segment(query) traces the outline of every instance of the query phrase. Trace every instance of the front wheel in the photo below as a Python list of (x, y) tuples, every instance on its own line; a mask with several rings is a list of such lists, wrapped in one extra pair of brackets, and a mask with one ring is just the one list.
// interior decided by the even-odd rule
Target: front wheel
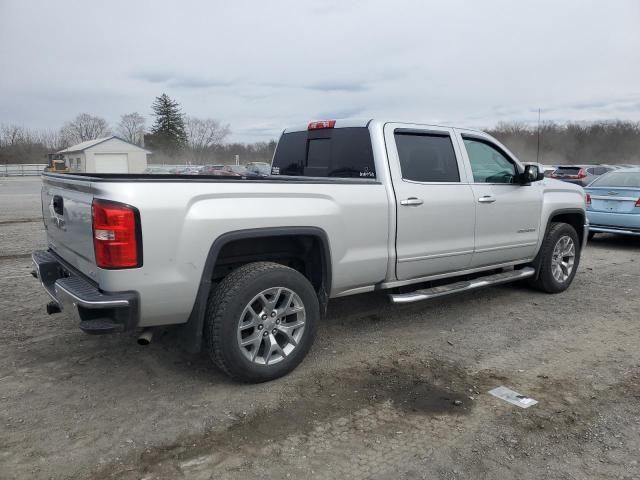
[(243, 266), (231, 272), (210, 294), (205, 321), (205, 339), (208, 353), (218, 367), (233, 378), (243, 381), (256, 383), (271, 380), (289, 373), (301, 362), (308, 352), (315, 337), (319, 315), (319, 302), (313, 287), (305, 277), (294, 269), (273, 262), (255, 262)]
[(577, 233), (571, 225), (564, 223), (552, 223), (539, 252), (539, 271), (537, 277), (528, 283), (535, 288), (550, 293), (558, 293), (568, 289), (574, 278), (580, 261), (580, 245)]

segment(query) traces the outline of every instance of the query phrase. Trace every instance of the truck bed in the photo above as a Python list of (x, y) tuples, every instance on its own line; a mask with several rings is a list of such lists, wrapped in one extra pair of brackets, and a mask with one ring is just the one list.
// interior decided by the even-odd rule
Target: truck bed
[[(199, 175), (111, 174), (65, 174), (45, 173), (43, 177), (42, 205), (49, 249), (72, 267), (96, 283), (102, 292), (136, 291), (140, 293), (141, 326), (185, 323), (190, 314), (208, 256), (215, 240), (224, 234), (254, 229), (315, 228), (330, 236), (333, 273), (336, 279), (331, 286), (330, 296), (340, 295), (350, 289), (385, 280), (388, 271), (389, 247), (389, 201), (385, 185), (376, 179), (344, 178), (314, 178), (277, 176), (262, 178), (240, 178)], [(138, 209), (141, 227), (142, 265), (137, 268), (107, 270), (96, 267), (92, 226), (92, 204), (95, 200), (119, 202)], [(63, 201), (62, 215), (54, 211), (54, 196)]]

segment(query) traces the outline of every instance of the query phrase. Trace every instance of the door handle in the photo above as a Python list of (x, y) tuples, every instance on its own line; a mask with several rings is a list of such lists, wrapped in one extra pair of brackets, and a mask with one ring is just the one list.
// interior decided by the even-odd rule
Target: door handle
[(423, 200), (415, 197), (410, 197), (408, 198), (400, 201), (400, 204), (404, 206), (416, 206), (420, 205), (424, 203)]
[(478, 202), (483, 203), (494, 203), (496, 200), (493, 196), (489, 195), (484, 195), (478, 199)]

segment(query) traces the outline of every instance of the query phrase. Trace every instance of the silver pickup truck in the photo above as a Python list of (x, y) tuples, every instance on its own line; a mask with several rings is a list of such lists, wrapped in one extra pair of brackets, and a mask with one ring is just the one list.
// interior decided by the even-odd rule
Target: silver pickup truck
[(462, 128), (377, 121), (329, 121), (284, 130), (277, 146), (269, 176), (246, 177), (45, 173), (43, 177), (42, 206), (49, 250), (33, 252), (34, 272), (53, 300), (46, 306), (50, 314), (68, 309), (80, 319), (80, 328), (87, 333), (109, 333), (140, 329), (148, 340), (152, 327), (171, 326), (190, 352), (205, 348), (216, 365), (236, 379), (252, 382), (271, 380), (292, 371), (308, 352), (330, 298), (384, 289), (393, 303), (413, 302), (525, 278), (534, 287), (550, 293), (561, 292), (572, 283), (587, 236), (584, 193), (581, 187), (545, 178), (535, 165), (522, 165), (508, 149), (486, 133)]

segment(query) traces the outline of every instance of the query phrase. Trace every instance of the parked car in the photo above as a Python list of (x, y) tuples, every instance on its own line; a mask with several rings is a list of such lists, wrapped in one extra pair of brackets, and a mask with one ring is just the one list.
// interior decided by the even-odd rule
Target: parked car
[(232, 172), (241, 176), (245, 176), (249, 173), (247, 167), (244, 165), (226, 165), (225, 170)]
[(617, 169), (599, 177), (586, 188), (587, 217), (589, 222), (590, 238), (597, 233), (601, 232), (640, 236), (640, 166), (635, 168)]
[(198, 165), (184, 165), (182, 166), (177, 166), (169, 169), (168, 172), (169, 174), (180, 175), (198, 175), (200, 171), (201, 171), (203, 167)]
[(75, 315), (83, 332), (98, 334), (142, 329), (147, 341), (152, 327), (180, 324), (179, 337), (191, 352), (204, 346), (214, 363), (233, 378), (254, 382), (270, 380), (292, 371), (308, 353), (330, 299), (366, 292), (386, 291), (392, 303), (410, 303), (497, 284), (527, 279), (533, 287), (552, 294), (566, 290), (574, 279), (586, 239), (584, 191), (577, 186), (546, 179), (536, 165), (523, 166), (501, 143), (483, 132), (462, 128), (380, 121), (328, 120), (286, 129), (277, 144), (270, 176), (232, 179), (197, 176), (172, 177), (89, 174), (75, 175), (47, 173), (43, 174), (42, 204), (49, 248), (33, 252), (34, 272), (52, 299), (48, 312), (67, 310)]
[(206, 165), (200, 170), (199, 174), (202, 175), (225, 175), (225, 170), (227, 166), (222, 164), (216, 164), (214, 165)]
[(143, 174), (169, 174), (171, 170), (165, 167), (148, 167), (144, 170)]
[(209, 165), (204, 167), (200, 174), (203, 175), (213, 176), (230, 177), (239, 177), (242, 175), (231, 170), (229, 165)]
[(247, 170), (252, 173), (261, 176), (267, 176), (271, 174), (271, 164), (263, 162), (249, 162), (247, 165)]
[(591, 183), (595, 178), (608, 172), (614, 170), (615, 167), (598, 165), (565, 165), (559, 166), (549, 176), (552, 178), (579, 185), (584, 187)]

